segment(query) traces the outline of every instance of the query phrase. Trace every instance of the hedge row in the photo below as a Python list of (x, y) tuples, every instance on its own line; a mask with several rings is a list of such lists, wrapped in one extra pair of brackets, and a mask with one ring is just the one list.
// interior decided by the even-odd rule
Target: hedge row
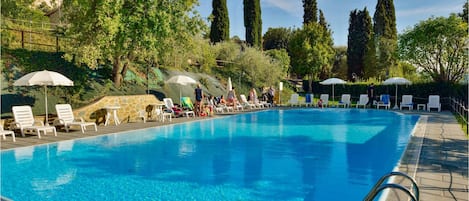
[[(398, 97), (400, 101), (402, 95), (407, 94), (413, 95), (414, 99), (413, 99), (416, 104), (423, 103), (428, 103), (428, 95), (440, 95), (442, 104), (448, 106), (449, 104), (449, 97), (453, 97), (467, 104), (468, 102), (468, 84), (435, 83), (416, 83), (418, 84), (406, 85), (398, 85)], [(336, 101), (343, 94), (351, 94), (353, 102), (358, 101), (360, 94), (367, 94), (367, 90), (368, 84), (352, 83), (350, 84), (334, 85), (334, 94)], [(394, 100), (396, 85), (383, 85), (375, 84), (375, 95), (379, 96), (381, 94), (388, 94), (392, 97), (391, 100)], [(332, 85), (322, 85), (317, 82), (313, 82), (312, 92), (316, 97), (323, 93), (332, 95)], [(303, 91), (308, 92), (308, 82), (306, 79), (303, 83)]]

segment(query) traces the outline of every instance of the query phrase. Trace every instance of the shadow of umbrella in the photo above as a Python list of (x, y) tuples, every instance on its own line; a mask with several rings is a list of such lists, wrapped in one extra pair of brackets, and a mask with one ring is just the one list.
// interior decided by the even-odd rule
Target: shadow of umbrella
[(44, 71), (38, 71), (29, 73), (20, 78), (13, 83), (14, 86), (44, 86), (45, 109), (46, 119), (46, 124), (48, 124), (48, 115), (47, 92), (47, 86), (73, 86), (73, 81), (72, 81), (68, 78), (65, 76), (59, 73), (52, 71), (42, 70)]

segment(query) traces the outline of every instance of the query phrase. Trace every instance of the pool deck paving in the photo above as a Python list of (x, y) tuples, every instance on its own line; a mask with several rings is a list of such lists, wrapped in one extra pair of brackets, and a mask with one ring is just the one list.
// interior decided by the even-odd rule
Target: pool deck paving
[[(402, 158), (399, 166), (396, 170), (404, 173), (415, 179), (420, 191), (419, 196), (421, 201), (469, 201), (469, 194), (468, 163), (469, 154), (468, 137), (462, 130), (452, 113), (448, 111), (436, 112), (424, 112), (423, 111), (402, 111), (403, 113), (418, 114), (422, 117), (419, 121), (405, 153)], [(190, 121), (207, 119), (207, 117), (201, 117), (191, 118), (181, 117), (179, 118), (173, 118), (171, 122), (167, 121), (163, 122), (154, 121), (142, 122), (129, 122), (123, 123), (117, 126), (113, 125), (104, 126), (100, 125), (97, 132), (90, 128), (84, 133), (77, 129), (67, 133), (62, 130), (57, 130), (57, 137), (50, 133), (47, 135), (41, 135), (41, 140), (35, 135), (29, 135), (22, 137), (17, 133), (16, 142), (12, 142), (12, 138), (8, 135), (6, 140), (1, 139), (0, 148), (2, 150), (35, 145), (50, 143), (67, 140), (115, 133), (133, 130), (179, 123), (184, 123)], [(390, 190), (386, 199), (382, 200), (408, 200), (409, 196), (398, 190)], [(405, 179), (396, 176), (395, 182), (410, 188), (410, 183)], [(225, 115), (237, 114), (237, 112), (215, 115), (214, 117)]]

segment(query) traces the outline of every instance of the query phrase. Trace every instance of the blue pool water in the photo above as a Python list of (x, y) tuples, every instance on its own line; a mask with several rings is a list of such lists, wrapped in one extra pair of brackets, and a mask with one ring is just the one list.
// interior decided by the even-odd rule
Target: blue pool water
[(411, 133), (419, 117), (415, 115), (403, 115), (395, 112), (374, 110), (336, 109), (297, 109), (293, 110), (272, 110), (160, 127), (31, 147), (1, 151), (1, 195), (16, 200), (156, 200), (319, 200), (362, 200), (379, 177), (391, 171), (398, 162), (408, 142)]

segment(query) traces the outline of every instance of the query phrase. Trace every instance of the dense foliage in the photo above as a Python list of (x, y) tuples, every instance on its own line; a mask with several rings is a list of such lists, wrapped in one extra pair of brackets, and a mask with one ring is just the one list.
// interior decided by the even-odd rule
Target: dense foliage
[(44, 15), (45, 13), (38, 9), (35, 9), (31, 4), (35, 1), (33, 0), (1, 0), (1, 15), (3, 19), (3, 17), (10, 18), (19, 20), (38, 21), (42, 21), (47, 19)]
[(397, 64), (397, 57), (396, 53), (397, 47), (397, 35), (396, 18), (394, 5), (393, 0), (378, 0), (375, 11), (373, 19), (374, 23), (373, 29), (377, 57), (376, 68), (377, 68), (374, 72), (380, 73), (375, 77), (385, 77), (389, 76), (389, 72), (391, 68), (395, 68)]
[(357, 77), (364, 77), (366, 65), (365, 62), (367, 55), (374, 56), (374, 50), (369, 48), (370, 44), (373, 43), (372, 32), (372, 27), (371, 18), (366, 8), (362, 10), (355, 10), (350, 13), (350, 17), (349, 28), (347, 56), (348, 71), (347, 75), (349, 80), (357, 79)]
[(331, 68), (334, 55), (334, 50), (332, 46), (332, 38), (328, 30), (324, 29), (324, 27), (318, 23), (308, 23), (310, 24), (304, 25), (302, 29), (295, 30), (289, 43), (289, 51), (291, 58), (291, 62), (292, 68), (290, 72), (302, 76), (308, 76), (309, 80), (317, 79), (324, 68)]
[(278, 28), (269, 28), (266, 32), (263, 37), (263, 48), (264, 50), (277, 49), (287, 49), (288, 47), (288, 43), (292, 34), (292, 30), (288, 28), (285, 28), (282, 27)]
[(245, 38), (246, 38), (246, 42), (249, 46), (261, 48), (262, 46), (262, 24), (261, 13), (260, 0), (243, 0), (244, 10), (244, 24), (246, 33)]
[(212, 14), (211, 18), (212, 18), (210, 33), (210, 41), (213, 43), (221, 42), (222, 41), (229, 40), (229, 22), (228, 9), (226, 4), (226, 0), (213, 0), (212, 3)]
[(146, 1), (112, 0), (65, 0), (63, 5), (69, 24), (66, 35), (75, 39), (71, 49), (67, 52), (68, 59), (78, 63), (83, 63), (95, 69), (100, 65), (110, 63), (113, 67), (112, 73), (113, 81), (116, 86), (120, 85), (129, 67), (139, 61), (150, 64), (158, 62), (158, 58), (169, 52), (175, 43), (180, 44), (189, 43), (191, 38), (200, 32), (202, 28), (202, 21), (193, 8), (197, 1), (191, 0)]
[(399, 52), (402, 59), (422, 69), (422, 72), (429, 75), (435, 82), (457, 82), (462, 79), (468, 68), (468, 42), (469, 38), (467, 34), (468, 27), (468, 23), (463, 20), (454, 14), (449, 17), (444, 17), (432, 18), (420, 22), (411, 29), (405, 31), (399, 38)]
[(317, 12), (318, 12), (317, 4), (316, 0), (302, 0), (303, 4), (304, 11), (303, 18), (303, 24), (307, 24), (313, 22), (317, 22), (318, 20), (318, 16)]

